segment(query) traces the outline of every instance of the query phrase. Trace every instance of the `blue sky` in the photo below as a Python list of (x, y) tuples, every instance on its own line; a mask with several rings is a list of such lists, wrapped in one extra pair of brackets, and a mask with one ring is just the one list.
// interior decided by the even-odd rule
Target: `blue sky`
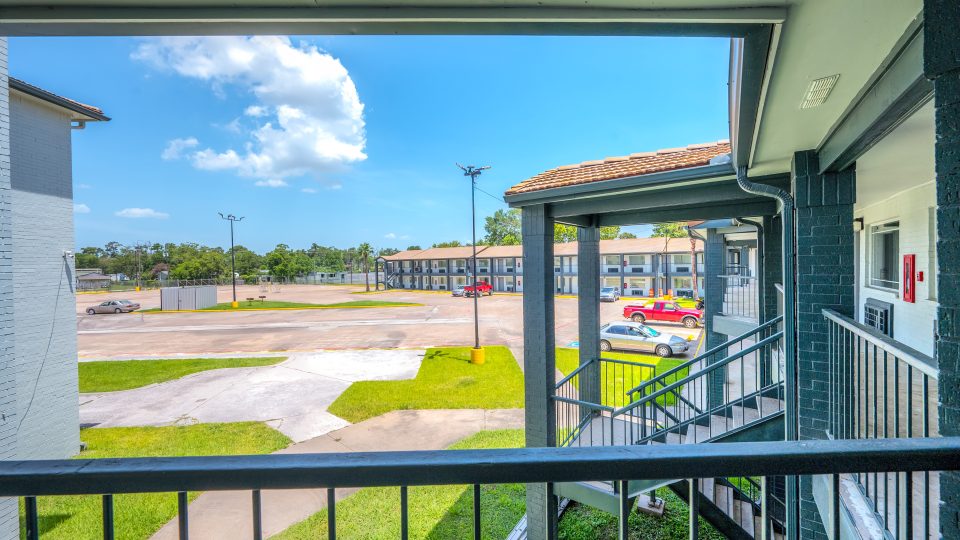
[[(210, 245), (227, 245), (227, 228), (216, 212), (230, 212), (247, 217), (237, 228), (238, 243), (262, 252), (280, 242), (303, 248), (314, 242), (345, 247), (367, 241), (377, 247), (404, 247), (454, 239), (469, 240), (469, 184), (453, 163), (492, 165), (479, 182), (483, 190), (497, 196), (512, 185), (553, 166), (727, 138), (726, 98), (728, 41), (710, 39), (509, 37), (341, 37), (176, 40), (117, 38), (10, 38), (10, 74), (59, 94), (103, 108), (113, 121), (73, 133), (77, 244), (193, 241)], [(478, 222), (505, 204), (478, 192)]]

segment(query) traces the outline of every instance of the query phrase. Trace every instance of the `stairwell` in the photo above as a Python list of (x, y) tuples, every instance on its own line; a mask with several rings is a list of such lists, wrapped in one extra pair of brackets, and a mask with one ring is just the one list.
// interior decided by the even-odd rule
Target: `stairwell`
[[(556, 418), (557, 446), (595, 446), (657, 444), (705, 444), (729, 441), (783, 440), (784, 392), (783, 382), (781, 317), (753, 329), (668, 370), (657, 372), (656, 366), (620, 360), (598, 359), (581, 366), (557, 384), (554, 399)], [(769, 528), (767, 538), (782, 538), (784, 502), (776, 495), (777, 485), (766, 486), (766, 480), (749, 478), (705, 478), (698, 481), (698, 506), (701, 516), (729, 538), (759, 538), (764, 525)], [(556, 484), (555, 489), (557, 495), (616, 514), (620, 511), (620, 494), (614, 482)], [(644, 501), (656, 496), (656, 489), (668, 488), (688, 498), (690, 480), (667, 478), (627, 483), (628, 496), (632, 508), (642, 495)], [(580, 389), (590, 385), (599, 379), (600, 403), (593, 403), (580, 398)], [(768, 509), (765, 524), (762, 511), (765, 502)]]

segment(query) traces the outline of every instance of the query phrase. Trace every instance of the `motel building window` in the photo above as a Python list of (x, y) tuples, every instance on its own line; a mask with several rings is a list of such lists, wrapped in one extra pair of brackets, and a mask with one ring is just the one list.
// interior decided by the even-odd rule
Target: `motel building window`
[(893, 221), (870, 226), (870, 239), (871, 259), (869, 281), (871, 286), (879, 288), (890, 289), (895, 291), (899, 289), (899, 221)]

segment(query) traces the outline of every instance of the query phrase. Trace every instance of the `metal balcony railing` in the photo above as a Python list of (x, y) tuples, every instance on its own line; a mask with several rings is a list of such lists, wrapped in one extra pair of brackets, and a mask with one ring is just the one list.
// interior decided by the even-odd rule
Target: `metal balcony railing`
[[(587, 448), (529, 448), (521, 449), (265, 455), (256, 456), (0, 461), (0, 497), (24, 497), (26, 539), (40, 539), (37, 497), (72, 495), (102, 495), (103, 537), (114, 538), (113, 493), (171, 492), (177, 494), (180, 538), (188, 538), (189, 525), (188, 491), (237, 490), (250, 491), (254, 537), (262, 539), (261, 490), (326, 488), (328, 507), (328, 537), (333, 540), (337, 537), (336, 489), (350, 487), (396, 486), (401, 539), (408, 539), (409, 487), (425, 485), (473, 485), (473, 538), (480, 539), (481, 525), (480, 485), (486, 484), (525, 483), (544, 484), (612, 480), (619, 485), (622, 502), (619, 517), (619, 538), (628, 538), (627, 520), (632, 510), (627, 503), (627, 482), (671, 477), (688, 478), (697, 486), (700, 478), (764, 478), (775, 475), (832, 475), (836, 486), (842, 473), (921, 473), (929, 470), (960, 470), (960, 438), (931, 438), (927, 439), (871, 441), (858, 440)], [(839, 532), (840, 504), (831, 505), (835, 532)], [(695, 522), (699, 497), (691, 497), (691, 522)], [(696, 538), (696, 526), (689, 535)]]
[(758, 278), (737, 274), (719, 275), (723, 294), (723, 301), (720, 313), (727, 316), (739, 317), (752, 320), (758, 320), (759, 309)]
[[(896, 341), (872, 328), (859, 323), (832, 310), (824, 310), (823, 314), (828, 324), (829, 405), (829, 435), (836, 439), (888, 439), (938, 436), (938, 385), (939, 369), (934, 359)], [(898, 538), (937, 538), (939, 488), (938, 475), (925, 472), (921, 474), (858, 474), (855, 478), (857, 485), (888, 532)]]

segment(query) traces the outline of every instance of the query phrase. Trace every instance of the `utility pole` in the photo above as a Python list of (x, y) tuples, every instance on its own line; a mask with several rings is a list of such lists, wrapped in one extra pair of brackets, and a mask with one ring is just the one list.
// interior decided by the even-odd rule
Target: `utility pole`
[(238, 218), (232, 214), (225, 215), (222, 213), (218, 213), (221, 218), (230, 222), (230, 237), (231, 269), (232, 295), (232, 308), (238, 308), (238, 303), (236, 293), (236, 277), (235, 262), (234, 239), (234, 222), (243, 221), (244, 217), (240, 217)]
[(136, 291), (141, 291), (142, 285), (142, 270), (141, 257), (142, 249), (146, 246), (139, 244), (136, 245), (137, 261), (137, 266), (138, 270), (137, 277), (137, 284)]
[(487, 170), (491, 166), (474, 167), (476, 166), (464, 166), (458, 163), (456, 165), (462, 170), (465, 176), (471, 178), (471, 219), (472, 241), (472, 267), (471, 272), (472, 280), (471, 284), (473, 288), (475, 339), (475, 345), (471, 352), (471, 363), (480, 365), (485, 361), (483, 349), (480, 347), (479, 334), (478, 303), (478, 298), (480, 293), (477, 287), (476, 231), (475, 210), (475, 196), (477, 180), (483, 170)]

